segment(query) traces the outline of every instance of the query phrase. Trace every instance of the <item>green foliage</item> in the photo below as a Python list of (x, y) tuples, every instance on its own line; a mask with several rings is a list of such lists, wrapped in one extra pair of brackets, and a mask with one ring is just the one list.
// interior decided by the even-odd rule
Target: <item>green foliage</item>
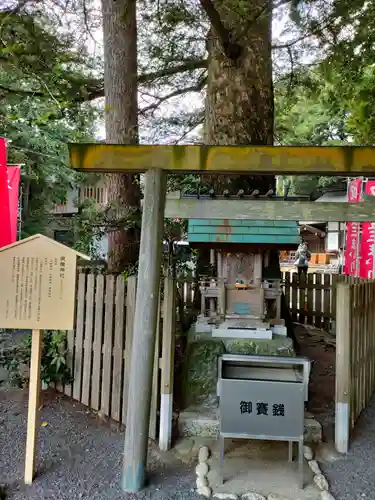
[(77, 204), (79, 210), (78, 214), (71, 217), (69, 221), (69, 226), (75, 236), (75, 243), (74, 248), (78, 251), (89, 254), (93, 259), (100, 259), (99, 248), (99, 243), (102, 238), (109, 233), (123, 228), (128, 229), (133, 228), (140, 231), (141, 223), (141, 215), (138, 211), (128, 207), (123, 207), (113, 202), (108, 203), (105, 207), (98, 207), (93, 200), (88, 199), (81, 203)]
[[(366, 69), (361, 77), (356, 82), (347, 82), (343, 91), (339, 91), (345, 77), (336, 67), (329, 68), (326, 61), (312, 69), (304, 69), (293, 75), (293, 87), (288, 80), (280, 79), (275, 85), (276, 137), (278, 144), (295, 145), (314, 145), (318, 146), (371, 143), (374, 136), (375, 130), (370, 110), (371, 104), (370, 92), (371, 82), (375, 84), (373, 68)], [(343, 188), (343, 178), (337, 177), (302, 176), (283, 179), (290, 182), (290, 194), (313, 195), (328, 187), (338, 187)], [(348, 85), (351, 91), (347, 92)]]
[[(67, 339), (65, 331), (49, 331), (44, 331), (42, 360), (41, 363), (41, 379), (44, 383), (48, 384), (52, 383), (59, 384), (71, 383), (72, 379), (71, 374), (66, 362), (67, 350)], [(0, 333), (0, 367), (3, 367), (8, 373), (8, 377), (11, 384), (18, 387), (22, 387), (28, 383), (31, 353), (31, 334), (27, 335), (21, 342), (17, 343), (11, 338), (12, 333)]]
[(10, 141), (8, 147), (8, 163), (23, 163), (21, 171), (23, 236), (43, 232), (49, 221), (49, 216), (54, 204), (64, 202), (67, 190), (78, 184), (82, 176), (76, 175), (69, 167), (67, 143), (77, 141), (93, 140), (94, 124), (98, 114), (93, 106), (77, 101), (77, 93), (82, 82), (88, 77), (87, 68), (91, 58), (83, 49), (77, 53), (77, 44), (71, 33), (60, 33), (47, 13), (36, 12), (32, 14), (0, 10), (0, 17), (2, 41), (0, 48), (0, 133)]

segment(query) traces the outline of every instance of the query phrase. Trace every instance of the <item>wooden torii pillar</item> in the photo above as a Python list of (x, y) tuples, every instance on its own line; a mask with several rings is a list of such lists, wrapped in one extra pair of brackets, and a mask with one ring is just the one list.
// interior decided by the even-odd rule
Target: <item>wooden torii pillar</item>
[[(137, 146), (94, 144), (71, 144), (70, 149), (71, 167), (85, 172), (108, 173), (123, 172), (146, 173), (138, 277), (131, 365), (129, 384), (129, 408), (127, 416), (122, 486), (124, 491), (137, 492), (145, 486), (149, 420), (151, 397), (153, 353), (155, 344), (161, 252), (167, 171), (199, 173), (233, 173), (251, 175), (292, 175), (375, 176), (375, 147), (294, 147), (178, 146)], [(221, 203), (219, 207), (215, 202), (207, 200), (206, 217), (213, 218), (263, 219), (281, 220), (366, 221), (375, 219), (375, 204), (369, 201), (353, 204), (297, 202), (293, 206), (287, 202), (270, 200), (266, 201), (247, 200)], [(202, 205), (186, 200), (174, 200), (174, 206), (170, 204), (165, 216), (191, 217), (202, 218)]]

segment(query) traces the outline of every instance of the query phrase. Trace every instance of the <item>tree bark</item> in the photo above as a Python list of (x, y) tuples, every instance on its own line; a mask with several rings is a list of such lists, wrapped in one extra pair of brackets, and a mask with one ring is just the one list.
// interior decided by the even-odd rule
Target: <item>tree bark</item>
[[(212, 26), (209, 33), (207, 46), (209, 54), (208, 77), (205, 116), (205, 143), (221, 145), (272, 145), (274, 126), (274, 102), (272, 72), (272, 49), (271, 45), (272, 33), (272, 0), (254, 0), (247, 2), (240, 0), (215, 0), (215, 6), (225, 27), (231, 31), (231, 39), (242, 46), (238, 57), (229, 58), (219, 37)], [(240, 177), (228, 176), (224, 178), (215, 181), (221, 186), (229, 184), (232, 190), (244, 187), (256, 189), (263, 195), (270, 189), (276, 190), (275, 176)], [(274, 251), (270, 255), (270, 266), (280, 270), (278, 252)], [(289, 311), (284, 309), (283, 316), (291, 325)], [(293, 329), (288, 327), (288, 332), (293, 338)]]
[[(214, 4), (226, 29), (230, 31), (232, 42), (238, 43), (241, 48), (238, 57), (228, 57), (219, 35), (212, 26), (208, 35), (207, 46), (209, 54), (208, 81), (205, 109), (205, 143), (209, 145), (272, 145), (273, 141), (274, 108), (273, 99), (271, 33), (272, 19), (272, 0), (255, 0), (247, 2), (240, 0), (215, 0)], [(260, 194), (275, 188), (274, 176), (259, 176), (251, 179), (252, 188), (259, 189)], [(237, 179), (231, 177), (231, 185)]]
[[(138, 144), (137, 54), (136, 0), (102, 0), (104, 59), (105, 117), (106, 142), (114, 144)], [(127, 265), (133, 265), (138, 261), (140, 235), (137, 229), (132, 228), (113, 231), (109, 234), (108, 268), (112, 271), (122, 272)], [(127, 212), (140, 211), (140, 189), (137, 177), (131, 174), (107, 174), (108, 200), (116, 209), (117, 215), (121, 216)]]

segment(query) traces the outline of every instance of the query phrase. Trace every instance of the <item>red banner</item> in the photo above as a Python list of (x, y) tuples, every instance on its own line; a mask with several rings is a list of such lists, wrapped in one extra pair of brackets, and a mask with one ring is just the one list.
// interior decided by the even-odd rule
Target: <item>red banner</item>
[[(358, 272), (358, 265), (357, 265), (359, 254), (360, 232), (360, 223), (354, 222), (348, 222), (346, 225), (346, 236), (344, 273), (348, 275), (357, 276)], [(351, 203), (360, 202), (361, 200), (362, 179), (358, 178), (350, 182), (348, 188), (348, 202)]]
[[(362, 278), (374, 278), (374, 263), (375, 241), (375, 222), (367, 222), (362, 224), (362, 237), (361, 242), (360, 263), (359, 276)], [(375, 180), (368, 180), (365, 185), (364, 192), (368, 195), (375, 196)]]
[(8, 177), (6, 163), (6, 142), (4, 138), (0, 138), (0, 247), (6, 246), (12, 242), (11, 234), (10, 217), (9, 199), (8, 186)]
[(9, 203), (10, 223), (11, 239), (11, 243), (17, 241), (18, 218), (19, 200), (20, 173), (20, 166), (7, 166), (8, 185)]

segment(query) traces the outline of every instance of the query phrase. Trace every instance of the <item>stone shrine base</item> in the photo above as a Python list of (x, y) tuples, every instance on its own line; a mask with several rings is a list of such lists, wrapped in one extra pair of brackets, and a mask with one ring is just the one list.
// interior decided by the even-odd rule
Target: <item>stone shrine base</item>
[(197, 406), (204, 411), (204, 407), (213, 408), (217, 406), (217, 400), (216, 396), (218, 376), (217, 371), (218, 361), (218, 357), (225, 353), (232, 354), (294, 356), (293, 343), (291, 338), (281, 335), (274, 335), (271, 340), (261, 339), (213, 338), (211, 333), (197, 333), (193, 328), (188, 337), (188, 344), (184, 372), (183, 397), (185, 409), (193, 406)]
[[(179, 435), (181, 438), (185, 437), (216, 438), (219, 436), (219, 408), (211, 408), (203, 406), (192, 406), (183, 411), (179, 415), (178, 423)], [(304, 439), (305, 443), (319, 443), (322, 439), (322, 428), (319, 422), (314, 419), (310, 413), (306, 413), (304, 422), (305, 430)]]

